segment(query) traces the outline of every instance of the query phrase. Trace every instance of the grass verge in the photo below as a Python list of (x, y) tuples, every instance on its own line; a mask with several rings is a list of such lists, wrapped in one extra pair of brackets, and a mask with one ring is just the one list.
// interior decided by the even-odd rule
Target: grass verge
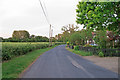
[(21, 56), (14, 58), (13, 59), (2, 63), (2, 78), (18, 78), (20, 73), (25, 69), (39, 56), (43, 53), (55, 47), (54, 45), (53, 47), (42, 49), (37, 50), (33, 51)]
[(83, 56), (92, 56), (93, 54), (92, 53), (83, 51), (71, 49), (67, 47), (66, 48), (67, 50), (76, 54)]

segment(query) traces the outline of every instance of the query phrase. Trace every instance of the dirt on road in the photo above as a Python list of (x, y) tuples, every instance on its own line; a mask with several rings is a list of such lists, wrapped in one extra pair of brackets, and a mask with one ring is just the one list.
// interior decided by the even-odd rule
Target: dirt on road
[(91, 61), (97, 65), (103, 67), (112, 71), (118, 73), (118, 57), (105, 57), (91, 56), (83, 56), (83, 58), (84, 58)]

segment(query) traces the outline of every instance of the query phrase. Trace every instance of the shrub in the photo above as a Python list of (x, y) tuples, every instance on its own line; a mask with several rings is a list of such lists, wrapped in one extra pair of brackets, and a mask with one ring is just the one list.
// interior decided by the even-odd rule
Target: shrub
[(6, 54), (5, 52), (2, 56), (3, 60), (10, 60), (11, 58), (10, 54), (6, 52)]
[(84, 47), (92, 47), (92, 45), (86, 44), (85, 43)]
[(26, 54), (27, 53), (34, 50), (39, 49), (47, 48), (49, 45), (47, 44), (38, 44), (40, 43), (36, 44), (15, 44), (11, 43), (13, 44), (3, 44), (2, 49), (2, 59), (3, 61), (12, 59), (13, 57)]
[(79, 50), (79, 46), (74, 46), (74, 50)]
[[(39, 43), (3, 43), (2, 46), (2, 59), (3, 61), (12, 59), (14, 57), (22, 55), (27, 54), (27, 53), (37, 49), (41, 49), (49, 47), (49, 44), (47, 43), (48, 44), (44, 43), (45, 44)], [(56, 43), (53, 45), (57, 45), (64, 44), (62, 43), (58, 42), (60, 43)]]
[(64, 42), (56, 42), (55, 45), (57, 45), (66, 44)]
[(91, 52), (84, 52), (84, 54), (82, 55), (87, 56), (92, 56), (94, 54)]
[(67, 42), (67, 45), (69, 45), (69, 42)]
[(99, 57), (104, 57), (104, 56), (103, 52), (99, 52), (98, 56), (99, 54)]

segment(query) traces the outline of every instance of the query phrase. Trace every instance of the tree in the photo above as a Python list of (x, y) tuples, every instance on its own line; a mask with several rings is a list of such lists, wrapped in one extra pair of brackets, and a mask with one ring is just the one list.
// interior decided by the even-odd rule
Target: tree
[(0, 42), (4, 41), (3, 40), (3, 37), (0, 37)]
[(106, 30), (98, 30), (100, 31), (96, 31), (96, 35), (93, 39), (95, 40), (95, 43), (97, 43), (99, 48), (106, 48), (107, 41), (107, 37), (106, 34), (107, 34)]
[(12, 38), (19, 39), (29, 38), (30, 35), (28, 31), (24, 30), (20, 30), (18, 31), (14, 31), (12, 35)]
[(82, 29), (82, 30), (74, 32), (75, 33), (71, 34), (70, 38), (70, 42), (73, 43), (77, 44), (75, 45), (80, 45), (81, 44), (82, 45), (87, 44), (87, 40), (90, 41), (88, 40), (92, 39), (92, 30), (88, 29), (90, 30), (84, 29)]
[(119, 32), (117, 33), (120, 34), (120, 13), (119, 15), (120, 9), (120, 2), (79, 2), (79, 4), (77, 6), (78, 9), (76, 10), (77, 14), (77, 18), (76, 22), (79, 24), (84, 24), (84, 28), (86, 27), (87, 29), (91, 29), (90, 28), (94, 30), (94, 29), (97, 30), (105, 30), (103, 29), (113, 31), (113, 32), (115, 31)]
[(52, 37), (52, 42), (56, 42), (56, 41), (55, 37)]
[(75, 24), (70, 24), (66, 26), (64, 26), (60, 29), (65, 32), (71, 33), (71, 34), (78, 30), (79, 27), (74, 25)]
[(64, 34), (57, 34), (59, 35), (55, 35), (55, 39), (59, 42), (63, 42), (63, 38), (62, 35)]
[(35, 38), (35, 35), (31, 35), (30, 38)]
[(70, 37), (69, 41), (73, 44), (80, 45), (81, 43), (82, 38), (80, 34), (80, 32), (77, 32), (73, 33)]
[(35, 39), (36, 42), (38, 42), (42, 41), (42, 36), (36, 36)]
[(42, 42), (48, 42), (50, 40), (46, 37), (42, 37)]
[(68, 41), (71, 34), (72, 34), (76, 31), (77, 31), (79, 27), (74, 25), (75, 24), (70, 24), (66, 26), (64, 26), (60, 29), (63, 31), (62, 37), (64, 42)]
[(64, 31), (62, 35), (62, 40), (65, 42), (69, 40), (70, 34), (68, 31)]
[(119, 35), (116, 33), (111, 31), (107, 31), (107, 35), (109, 43), (110, 42), (112, 42), (112, 46), (114, 49), (115, 45), (115, 40), (119, 39)]
[(86, 42), (89, 41), (91, 38), (92, 40), (92, 30), (88, 29), (83, 29), (79, 31), (80, 33), (80, 37), (81, 35), (83, 45), (88, 43)]

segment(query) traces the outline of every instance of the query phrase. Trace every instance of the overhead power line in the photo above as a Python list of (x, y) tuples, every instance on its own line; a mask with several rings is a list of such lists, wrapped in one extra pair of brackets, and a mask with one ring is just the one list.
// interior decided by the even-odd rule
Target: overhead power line
[[(43, 7), (41, 0), (39, 0), (39, 3), (40, 3), (42, 9), (45, 16), (45, 17), (49, 25), (50, 25), (50, 28), (49, 28), (49, 46), (51, 46), (52, 45), (52, 35), (53, 35), (53, 29), (52, 29), (53, 26), (50, 23), (48, 17), (47, 11), (44, 3), (44, 7)], [(45, 8), (45, 9), (44, 8)]]
[(46, 14), (48, 21), (49, 19), (49, 24), (50, 22), (47, 10), (46, 6), (44, 2), (43, 0), (43, 2), (44, 7)]
[(49, 20), (47, 16), (43, 6), (41, 0), (39, 0), (39, 2), (43, 11), (43, 12), (48, 23), (49, 24), (50, 24)]

